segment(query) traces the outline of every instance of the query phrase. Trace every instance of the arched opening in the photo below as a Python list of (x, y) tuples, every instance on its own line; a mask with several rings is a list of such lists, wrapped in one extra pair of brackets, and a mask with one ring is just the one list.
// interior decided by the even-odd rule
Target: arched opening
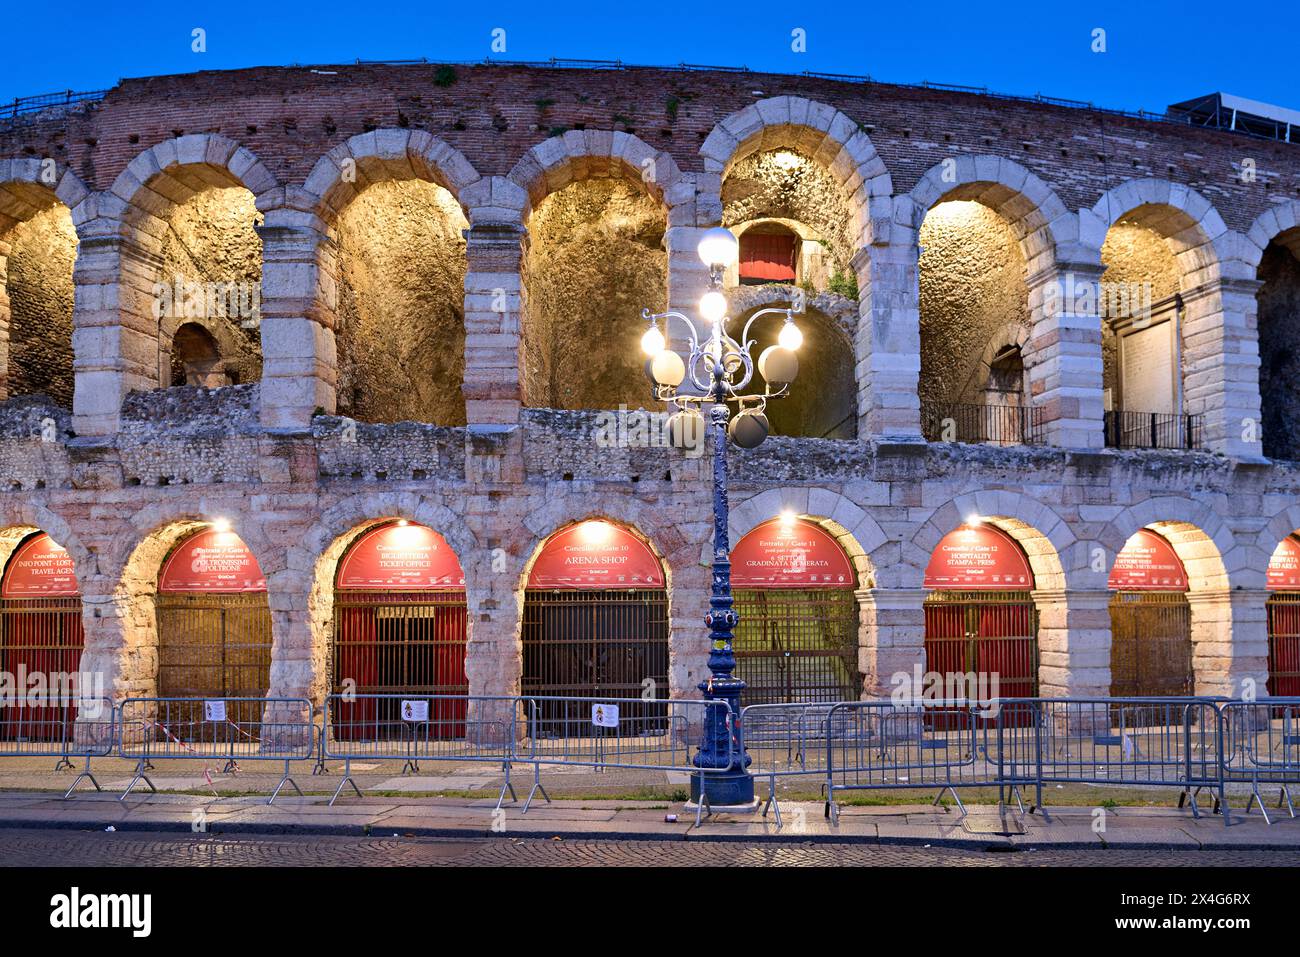
[(1189, 318), (1185, 298), (1200, 282), (1193, 273), (1204, 265), (1194, 252), (1202, 237), (1188, 215), (1166, 206), (1144, 205), (1122, 216), (1108, 231), (1100, 253), (1105, 270), (1099, 287), (1098, 308), (1101, 317), (1106, 445), (1121, 448), (1200, 448), (1203, 416), (1188, 416), (1183, 358), (1185, 331)]
[(858, 658), (859, 615), (856, 595), (857, 577), (849, 557), (832, 535), (813, 521), (791, 517), (770, 520), (755, 527), (736, 544), (731, 553), (734, 606), (739, 616), (734, 643), (737, 676), (746, 682), (745, 704), (856, 701), (863, 687)]
[(399, 519), (371, 527), (357, 534), (337, 563), (334, 581), (334, 629), (329, 668), (331, 694), (395, 695), (391, 698), (364, 697), (351, 701), (344, 697), (332, 711), (334, 735), (341, 740), (359, 739), (382, 740), (399, 736), (406, 728), (399, 712), (402, 694), (429, 696), (461, 696), (430, 700), (428, 724), (422, 731), (438, 739), (464, 738), (468, 681), (466, 676), (467, 614), (464, 572), (456, 555), (442, 536), (425, 526)]
[(1268, 600), (1266, 605), (1269, 643), (1269, 673), (1267, 683), (1267, 693), (1272, 696), (1300, 696), (1300, 535), (1294, 532), (1279, 543), (1270, 560), (1267, 575)]
[(0, 186), (0, 327), (7, 331), (7, 353), (0, 338), (0, 372), (4, 372), (2, 398), (42, 394), (66, 409), (72, 406), (73, 388), (72, 320), (74, 293), (73, 272), (78, 244), (70, 210), (45, 189), (29, 183), (11, 183)]
[(725, 278), (726, 285), (778, 283), (796, 284), (812, 295), (831, 292), (856, 301), (859, 292), (851, 263), (854, 250), (850, 235), (851, 218), (843, 189), (825, 166), (794, 148), (780, 147), (753, 152), (734, 163), (727, 171), (722, 186), (723, 224), (738, 234), (740, 245), (740, 259)]
[(187, 322), (178, 328), (173, 338), (171, 385), (176, 386), (188, 385), (213, 388), (232, 383), (224, 372), (219, 346), (214, 336), (199, 323)]
[(924, 575), (925, 649), (927, 672), (941, 677), (946, 688), (957, 677), (965, 676), (963, 690), (974, 680), (980, 699), (1038, 696), (1038, 612), (1031, 593), (1036, 586), (1029, 558), (1023, 548), (1009, 533), (987, 521), (961, 525), (943, 537), (933, 551)]
[(949, 199), (935, 204), (926, 214), (918, 234), (921, 251), (919, 262), (921, 355), (920, 390), (923, 432), (929, 441), (1014, 444), (1040, 441), (1029, 406), (1021, 347), (1028, 339), (1031, 322), (1026, 281), (1026, 262), (1021, 243), (1011, 223), (999, 212), (975, 200)]
[(583, 179), (550, 193), (533, 208), (527, 220), (528, 242), (522, 266), (525, 307), (521, 353), (524, 405), (562, 409), (644, 408), (649, 395), (639, 341), (645, 326), (638, 321), (644, 308), (660, 313), (666, 308), (668, 263), (664, 240), (668, 220), (663, 206), (642, 188), (621, 178)]
[(583, 705), (554, 698), (604, 696), (620, 699), (638, 699), (625, 717), (650, 722), (667, 718), (666, 706), (658, 703), (668, 698), (669, 622), (666, 582), (662, 563), (646, 541), (621, 526), (602, 520), (587, 520), (559, 530), (542, 545), (529, 571), (523, 598), (521, 694), (539, 698), (536, 713), (542, 721), (591, 721)]
[[(806, 306), (796, 319), (804, 337), (798, 352), (799, 377), (787, 396), (767, 403), (765, 410), (773, 435), (835, 439), (854, 439), (857, 431), (857, 388), (854, 369), (855, 364), (852, 343), (843, 325), (817, 308)], [(767, 315), (754, 323), (749, 336), (757, 342), (752, 354), (757, 358), (769, 346), (776, 345), (784, 320), (781, 315)], [(729, 328), (737, 335), (745, 328), (750, 315), (759, 308), (780, 308), (791, 303), (767, 300), (762, 306), (747, 310), (730, 321)], [(767, 385), (756, 367), (750, 389), (761, 393)]]
[(457, 200), (447, 188), (421, 178), (379, 178), (401, 175), (376, 165), (373, 181), (346, 203), (332, 228), (337, 242), (338, 288), (336, 339), (338, 359), (337, 412), (363, 422), (386, 423), (408, 420), (447, 426), (465, 425), (466, 411), (463, 392), (465, 340), (464, 285), (467, 267), (464, 231), (469, 225)]
[[(203, 179), (196, 174), (190, 186), (195, 192), (172, 204), (160, 218), (159, 267), (151, 294), (155, 316), (159, 319), (160, 384), (219, 386), (256, 382), (261, 378), (261, 272), (262, 244), (255, 228), (263, 222), (251, 192), (225, 175)], [(207, 370), (200, 381), (192, 381), (186, 370), (198, 340), (202, 340)], [(153, 181), (158, 187), (166, 176)]]
[[(10, 529), (0, 534), (0, 541), (10, 552), (0, 579), (0, 672), (10, 675), (17, 695), (0, 709), (0, 741), (54, 741), (67, 739), (67, 730), (78, 716), (74, 675), (78, 674), (84, 643), (81, 601), (71, 555), (42, 531), (29, 529)], [(44, 702), (32, 702), (23, 694), (40, 675), (48, 694)]]
[(1149, 527), (1134, 532), (1116, 558), (1107, 583), (1112, 595), (1110, 606), (1111, 638), (1111, 697), (1177, 696), (1191, 694), (1194, 690), (1191, 609), (1187, 596), (1189, 583), (1185, 567), (1169, 540)]
[[(155, 602), (158, 642), (157, 692), (160, 698), (196, 698), (211, 699), (262, 698), (268, 693), (273, 633), (265, 580), (255, 557), (235, 532), (209, 525), (177, 542), (161, 564)], [(256, 714), (252, 705), (239, 710), (242, 715)]]
[(1260, 391), (1262, 402), (1262, 437), (1264, 454), (1273, 459), (1300, 460), (1300, 312), (1300, 230), (1292, 230), (1272, 242), (1263, 252), (1257, 275), (1263, 284), (1257, 294), (1260, 365)]

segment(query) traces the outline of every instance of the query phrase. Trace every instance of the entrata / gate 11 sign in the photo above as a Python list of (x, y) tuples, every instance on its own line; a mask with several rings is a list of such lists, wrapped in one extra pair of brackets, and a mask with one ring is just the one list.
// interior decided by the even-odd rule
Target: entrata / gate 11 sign
[(43, 532), (23, 542), (7, 564), (0, 594), (5, 598), (58, 597), (75, 597), (78, 593), (73, 560), (66, 550)]
[(1034, 579), (1026, 555), (1013, 538), (995, 526), (964, 524), (946, 535), (933, 552), (925, 573), (924, 587), (928, 589), (961, 590), (983, 589), (1004, 590), (1030, 590), (1034, 588)]
[(818, 525), (802, 520), (773, 519), (759, 525), (742, 538), (732, 551), (732, 586), (739, 588), (855, 588), (855, 576), (848, 557), (835, 539)]
[(1108, 583), (1109, 589), (1119, 591), (1185, 591), (1188, 586), (1186, 571), (1172, 546), (1164, 537), (1147, 529), (1140, 529), (1127, 542), (1114, 562)]
[(256, 560), (243, 541), (234, 532), (209, 529), (195, 534), (180, 544), (167, 559), (160, 575), (159, 591), (169, 593), (241, 593), (266, 591), (265, 579)]
[(1289, 536), (1279, 543), (1272, 556), (1267, 571), (1267, 586), (1268, 590), (1300, 591), (1300, 543), (1295, 536)]
[(421, 525), (400, 523), (381, 526), (362, 535), (349, 549), (340, 563), (335, 586), (340, 589), (383, 590), (410, 590), (465, 589), (465, 576), (458, 558), (442, 536), (430, 528)]
[(585, 521), (556, 533), (546, 544), (533, 566), (528, 581), (528, 588), (551, 589), (648, 589), (666, 587), (660, 562), (647, 545), (629, 532), (608, 522)]

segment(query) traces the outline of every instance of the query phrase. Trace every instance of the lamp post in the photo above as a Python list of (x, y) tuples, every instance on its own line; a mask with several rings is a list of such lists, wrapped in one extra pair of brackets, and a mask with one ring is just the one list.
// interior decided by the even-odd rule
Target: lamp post
[[(746, 449), (758, 446), (770, 431), (764, 411), (769, 400), (786, 396), (799, 367), (795, 352), (803, 340), (792, 309), (764, 308), (751, 315), (738, 340), (727, 332), (727, 299), (721, 290), (723, 270), (737, 260), (737, 241), (729, 230), (719, 227), (707, 230), (699, 243), (699, 255), (710, 271), (710, 288), (701, 299), (698, 312), (707, 325), (706, 336), (688, 316), (674, 311), (658, 314), (642, 311), (648, 327), (641, 340), (656, 398), (679, 410), (668, 420), (669, 435), (675, 445), (695, 447), (705, 438), (704, 408), (707, 404), (713, 450), (713, 496), (714, 530), (710, 609), (704, 620), (710, 631), (709, 677), (698, 686), (706, 699), (727, 701), (731, 726), (720, 708), (707, 708), (701, 745), (693, 760), (691, 802), (706, 800), (711, 809), (750, 810), (756, 807), (753, 776), (747, 771), (752, 759), (745, 751), (739, 704), (746, 683), (735, 676), (734, 633), (738, 622), (730, 583), (727, 439)], [(756, 343), (748, 337), (756, 319), (777, 314), (786, 316), (777, 344), (766, 348), (755, 362), (750, 352)], [(668, 348), (668, 326), (675, 319), (686, 325), (686, 359)], [(764, 379), (763, 392), (745, 392), (757, 369)]]

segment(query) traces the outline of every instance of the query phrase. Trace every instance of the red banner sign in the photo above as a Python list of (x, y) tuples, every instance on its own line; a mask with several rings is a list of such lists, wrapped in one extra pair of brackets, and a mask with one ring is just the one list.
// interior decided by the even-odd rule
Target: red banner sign
[(1267, 588), (1271, 590), (1300, 591), (1300, 541), (1294, 536), (1289, 536), (1279, 543), (1272, 556), (1267, 571)]
[(1187, 576), (1181, 561), (1168, 541), (1156, 533), (1147, 529), (1140, 529), (1127, 542), (1114, 562), (1108, 583), (1109, 589), (1122, 591), (1135, 590), (1184, 591), (1188, 588)]
[(1026, 556), (1018, 544), (1006, 533), (992, 525), (961, 525), (942, 539), (932, 555), (925, 573), (924, 587), (931, 589), (960, 590), (981, 589), (1004, 590), (1033, 590), (1034, 579)]
[(533, 566), (528, 581), (529, 588), (570, 589), (647, 589), (665, 587), (665, 580), (660, 562), (646, 544), (624, 529), (604, 521), (586, 521), (560, 531), (548, 541)]
[(23, 541), (7, 563), (0, 591), (0, 596), (7, 598), (55, 597), (73, 597), (79, 595), (73, 560), (66, 550), (44, 533), (38, 533)]
[(732, 586), (743, 588), (854, 588), (856, 580), (850, 560), (838, 543), (828, 532), (816, 524), (802, 520), (788, 521), (775, 519), (760, 524), (743, 537), (732, 551)]
[(368, 531), (355, 541), (339, 563), (335, 586), (340, 589), (391, 590), (430, 590), (465, 589), (465, 576), (457, 556), (440, 534), (425, 526), (413, 524), (389, 524)]
[(222, 593), (265, 592), (266, 583), (257, 561), (235, 532), (208, 529), (191, 536), (175, 548), (164, 564), (159, 581), (159, 592)]

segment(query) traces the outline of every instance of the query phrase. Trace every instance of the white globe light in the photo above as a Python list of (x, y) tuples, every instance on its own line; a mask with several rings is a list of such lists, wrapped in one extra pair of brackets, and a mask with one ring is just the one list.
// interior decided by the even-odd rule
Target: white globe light
[(685, 365), (681, 356), (674, 352), (665, 349), (651, 360), (651, 375), (656, 384), (672, 387), (679, 386), (685, 377)]
[(714, 227), (704, 233), (698, 245), (698, 251), (701, 259), (707, 267), (728, 267), (738, 259), (738, 241), (728, 228)]
[(664, 350), (665, 346), (665, 338), (663, 334), (656, 325), (652, 325), (646, 330), (641, 340), (641, 347), (647, 356), (654, 357)]
[(720, 320), (726, 315), (728, 304), (725, 294), (714, 290), (704, 294), (700, 300), (699, 307), (701, 315), (709, 322), (716, 322)]
[(783, 326), (778, 338), (779, 345), (783, 348), (793, 351), (797, 350), (801, 345), (803, 341), (803, 335), (800, 329), (791, 321), (787, 321)]

